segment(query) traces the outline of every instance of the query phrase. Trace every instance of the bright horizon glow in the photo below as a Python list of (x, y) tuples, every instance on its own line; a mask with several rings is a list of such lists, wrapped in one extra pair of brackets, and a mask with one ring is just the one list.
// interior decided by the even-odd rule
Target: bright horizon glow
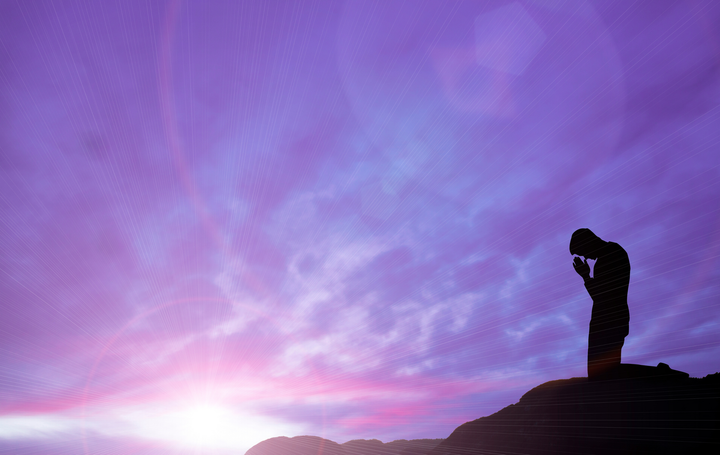
[(156, 443), (185, 452), (222, 451), (243, 451), (263, 440), (277, 436), (277, 430), (294, 436), (303, 434), (303, 427), (239, 408), (210, 402), (194, 404), (181, 401), (150, 403), (127, 407), (99, 409), (84, 419), (78, 416), (63, 414), (10, 415), (0, 417), (0, 440), (50, 440), (69, 435), (78, 435), (83, 431), (89, 439), (100, 437), (121, 438), (131, 437), (136, 440)]
[(126, 410), (118, 415), (122, 434), (161, 443), (165, 446), (187, 451), (245, 450), (260, 441), (277, 436), (277, 430), (294, 435), (302, 434), (302, 427), (250, 412), (241, 411), (234, 407), (213, 403), (204, 403), (182, 407), (175, 403), (159, 403), (151, 406), (139, 406), (135, 409)]

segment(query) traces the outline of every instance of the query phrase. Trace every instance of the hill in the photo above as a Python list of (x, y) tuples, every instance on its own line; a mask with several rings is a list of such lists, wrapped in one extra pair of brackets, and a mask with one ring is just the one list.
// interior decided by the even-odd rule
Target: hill
[(282, 437), (272, 438), (259, 443), (248, 450), (245, 455), (380, 455), (423, 455), (439, 444), (443, 439), (398, 440), (387, 443), (383, 443), (377, 439), (369, 440), (352, 440), (342, 444), (315, 436), (300, 436), (292, 438)]
[(687, 374), (669, 369), (664, 363), (655, 368), (628, 364), (614, 377), (601, 381), (590, 381), (586, 378), (574, 378), (547, 382), (527, 392), (517, 404), (511, 405), (492, 415), (463, 424), (427, 455), (508, 454), (556, 455), (562, 454), (720, 454), (720, 372), (701, 379), (689, 378)]
[(550, 381), (531, 389), (518, 402), (490, 415), (461, 425), (446, 439), (399, 440), (384, 444), (377, 440), (355, 440), (340, 444), (314, 436), (280, 437), (264, 441), (251, 448), (245, 455), (460, 455), (477, 454), (509, 455), (612, 454), (690, 454), (720, 454), (720, 372), (701, 378), (691, 378), (685, 373), (673, 370), (664, 364), (652, 367), (624, 363), (612, 377), (591, 381), (584, 377)]

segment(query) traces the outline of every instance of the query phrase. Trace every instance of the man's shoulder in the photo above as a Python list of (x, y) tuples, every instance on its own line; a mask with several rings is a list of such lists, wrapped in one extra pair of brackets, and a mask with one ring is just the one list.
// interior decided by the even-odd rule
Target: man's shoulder
[(614, 251), (626, 253), (623, 247), (618, 244), (614, 242), (607, 242), (607, 246), (611, 251), (616, 252)]
[(627, 258), (628, 256), (627, 252), (618, 244), (614, 242), (607, 242), (605, 255), (610, 256), (614, 256), (617, 258), (621, 257)]

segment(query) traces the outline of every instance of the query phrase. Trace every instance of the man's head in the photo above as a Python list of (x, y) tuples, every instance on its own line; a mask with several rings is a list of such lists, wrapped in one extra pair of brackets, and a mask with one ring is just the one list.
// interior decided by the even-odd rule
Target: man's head
[(572, 235), (569, 248), (571, 254), (582, 256), (588, 259), (597, 259), (601, 249), (608, 243), (597, 237), (590, 229), (582, 228), (575, 231)]

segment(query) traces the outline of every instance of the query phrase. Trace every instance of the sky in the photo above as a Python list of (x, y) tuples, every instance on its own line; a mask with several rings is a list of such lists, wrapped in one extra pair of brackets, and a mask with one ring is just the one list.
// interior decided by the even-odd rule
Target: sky
[(383, 440), (447, 437), (459, 424), (496, 412), (542, 382), (586, 375), (587, 336), (592, 304), (567, 250), (572, 232), (584, 226), (627, 250), (632, 267), (629, 295), (630, 331), (623, 348), (623, 362), (653, 365), (663, 362), (696, 378), (720, 371), (720, 4), (711, 0), (262, 1), (62, 1), (0, 2), (0, 454), (240, 454), (259, 441), (276, 436), (318, 435), (339, 442), (360, 438)]

